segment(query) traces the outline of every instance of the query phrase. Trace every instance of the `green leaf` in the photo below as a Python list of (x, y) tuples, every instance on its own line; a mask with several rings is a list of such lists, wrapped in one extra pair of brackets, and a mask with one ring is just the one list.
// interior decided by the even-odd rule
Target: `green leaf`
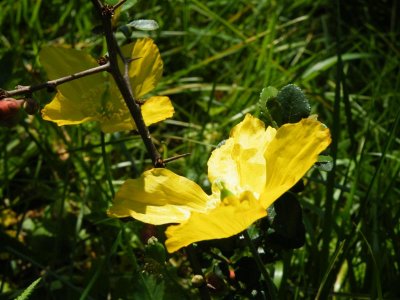
[(318, 161), (315, 164), (315, 165), (318, 169), (322, 171), (329, 172), (332, 170), (333, 166), (333, 158), (330, 156), (321, 155), (318, 157)]
[(307, 118), (310, 114), (311, 108), (308, 101), (303, 92), (300, 88), (293, 84), (289, 84), (281, 89), (276, 97), (278, 102), (280, 102), (283, 110), (283, 119), (285, 123), (289, 122), (290, 123), (294, 123), (299, 121), (303, 118)]
[[(336, 55), (334, 56), (326, 59), (315, 64), (306, 70), (301, 77), (302, 77), (302, 81), (308, 81), (314, 78), (323, 72), (327, 71), (327, 70), (337, 64), (337, 57)], [(347, 53), (341, 56), (343, 62), (344, 61), (348, 61), (358, 59), (362, 59), (371, 58), (375, 55), (372, 55), (368, 53)]]
[(130, 27), (133, 27), (138, 30), (146, 30), (148, 31), (157, 30), (159, 27), (158, 23), (154, 20), (149, 20), (144, 19), (140, 20), (135, 20), (126, 25)]
[(267, 108), (270, 113), (272, 118), (279, 126), (286, 123), (294, 123), (298, 122), (303, 118), (307, 118), (310, 114), (311, 108), (308, 101), (303, 92), (300, 88), (293, 84), (289, 84), (281, 89), (277, 94), (276, 98), (271, 98), (267, 103)]
[(15, 300), (23, 300), (28, 299), (34, 290), (37, 285), (41, 280), (41, 278), (39, 278), (32, 283), (23, 291), (21, 295), (16, 298)]
[(139, 282), (139, 286), (138, 287), (132, 295), (133, 299), (156, 300), (162, 300), (164, 299), (165, 289), (165, 284), (163, 280), (153, 275), (148, 275), (150, 274), (143, 273), (142, 277), (142, 281)]
[(277, 95), (278, 94), (278, 90), (274, 87), (270, 86), (263, 88), (260, 94), (259, 100), (258, 103), (260, 111), (260, 118), (266, 125), (270, 125), (274, 127), (277, 127), (275, 122), (272, 117), (268, 109), (267, 104), (269, 101), (273, 101)]
[(122, 6), (121, 12), (122, 11), (126, 11), (130, 9), (135, 5), (137, 4), (137, 0), (127, 0)]
[(295, 85), (289, 84), (281, 89), (279, 92), (276, 88), (270, 86), (263, 89), (261, 92), (259, 100), (260, 114), (260, 118), (268, 125), (272, 125), (273, 127), (277, 127), (287, 123), (295, 123), (310, 115), (311, 108), (307, 99), (301, 89)]
[(260, 97), (259, 99), (260, 103), (266, 104), (269, 99), (277, 97), (278, 91), (275, 87), (269, 86), (267, 87), (262, 89), (261, 94), (260, 92)]

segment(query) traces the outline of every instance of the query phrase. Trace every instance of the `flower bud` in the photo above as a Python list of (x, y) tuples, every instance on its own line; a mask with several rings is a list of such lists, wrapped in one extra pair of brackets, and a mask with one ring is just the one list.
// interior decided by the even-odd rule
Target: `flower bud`
[(153, 259), (162, 265), (163, 264), (165, 263), (166, 259), (166, 253), (165, 248), (162, 243), (159, 242), (156, 237), (151, 237), (150, 239), (149, 237), (147, 244), (145, 248), (146, 257), (149, 257)]
[(203, 276), (201, 275), (194, 275), (191, 280), (191, 283), (193, 287), (199, 287), (204, 285), (205, 284), (205, 280)]

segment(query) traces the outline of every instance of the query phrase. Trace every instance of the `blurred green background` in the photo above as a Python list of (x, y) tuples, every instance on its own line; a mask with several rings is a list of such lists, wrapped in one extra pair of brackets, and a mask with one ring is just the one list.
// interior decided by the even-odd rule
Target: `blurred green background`
[[(173, 119), (151, 127), (153, 138), (164, 157), (190, 152), (190, 156), (167, 165), (170, 169), (194, 180), (207, 189), (206, 164), (211, 151), (247, 113), (255, 113), (260, 92), (266, 86), (282, 87), (292, 82), (302, 88), (310, 101), (312, 111), (331, 129), (333, 140), (329, 153), (335, 161), (332, 172), (313, 171), (300, 198), (306, 232), (306, 244), (298, 250), (286, 251), (279, 260), (267, 266), (282, 299), (391, 299), (400, 299), (400, 204), (400, 154), (399, 116), (400, 86), (400, 3), (395, 0), (312, 1), (236, 0), (194, 0), (144, 1), (136, 0), (125, 4), (115, 24), (117, 39), (123, 44), (147, 34), (155, 39), (164, 61), (164, 77), (154, 93), (169, 95), (177, 112)], [(149, 263), (143, 251), (142, 236), (148, 234), (138, 221), (124, 222), (109, 219), (105, 213), (113, 198), (109, 180), (116, 190), (124, 180), (136, 176), (152, 164), (138, 136), (123, 132), (102, 136), (97, 125), (93, 123), (70, 127), (59, 127), (43, 120), (38, 116), (23, 115), (17, 126), (0, 130), (0, 298), (12, 299), (36, 279), (43, 276), (31, 299), (163, 299), (196, 298), (187, 276), (179, 275), (155, 279), (147, 274)], [(99, 32), (99, 23), (90, 1), (3, 0), (0, 4), (0, 88), (9, 90), (18, 85), (36, 84), (47, 80), (37, 57), (40, 47), (47, 44), (70, 44), (98, 56), (105, 51), (104, 40)], [(155, 19), (161, 28), (153, 32), (135, 32), (123, 26), (134, 19)], [(52, 94), (43, 91), (33, 94), (42, 107), (51, 100)], [(174, 264), (169, 260), (168, 269), (174, 271)]]

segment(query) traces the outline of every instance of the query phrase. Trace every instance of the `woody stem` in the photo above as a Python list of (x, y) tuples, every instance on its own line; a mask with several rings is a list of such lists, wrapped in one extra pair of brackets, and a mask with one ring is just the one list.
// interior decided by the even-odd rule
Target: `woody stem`
[(261, 273), (267, 294), (268, 298), (266, 299), (274, 300), (278, 299), (276, 288), (265, 267), (253, 242), (250, 237), (250, 236), (246, 229), (243, 233), (242, 233), (253, 257), (256, 262), (258, 268)]
[(14, 90), (7, 91), (2, 89), (0, 92), (0, 100), (3, 98), (16, 96), (19, 95), (29, 94), (36, 91), (43, 89), (50, 88), (54, 88), (59, 85), (64, 83), (78, 79), (87, 76), (101, 72), (106, 71), (110, 69), (110, 64), (108, 61), (106, 64), (92, 68), (76, 73), (63, 77), (53, 80), (48, 81), (37, 85), (27, 86), (19, 86)]
[(121, 56), (124, 67), (124, 75), (118, 67), (118, 56), (121, 52), (113, 33), (111, 19), (114, 12), (114, 7), (110, 6), (104, 5), (98, 0), (92, 0), (93, 4), (101, 19), (103, 24), (103, 28), (108, 50), (110, 67), (109, 71), (112, 75), (123, 97), (132, 117), (133, 118), (139, 133), (152, 160), (154, 167), (164, 167), (164, 163), (151, 138), (149, 130), (144, 121), (139, 105), (135, 100), (129, 79), (128, 72), (129, 61), (125, 58)]

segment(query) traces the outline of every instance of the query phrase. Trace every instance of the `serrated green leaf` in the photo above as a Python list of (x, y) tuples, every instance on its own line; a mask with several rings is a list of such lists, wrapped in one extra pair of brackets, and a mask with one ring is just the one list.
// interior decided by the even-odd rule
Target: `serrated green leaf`
[(143, 281), (140, 281), (138, 289), (134, 291), (133, 298), (134, 299), (157, 300), (162, 300), (164, 299), (165, 289), (165, 284), (163, 280), (157, 278), (153, 275), (147, 275), (145, 272), (142, 277)]
[(293, 84), (289, 84), (281, 89), (278, 93), (276, 97), (267, 102), (267, 107), (269, 110), (273, 119), (280, 125), (287, 123), (294, 123), (299, 122), (302, 118), (306, 118), (310, 115), (311, 109), (308, 101), (303, 92), (300, 88)]
[(17, 300), (24, 300), (28, 299), (34, 290), (35, 288), (41, 280), (41, 278), (39, 278), (33, 282), (23, 291), (21, 295), (14, 299)]

